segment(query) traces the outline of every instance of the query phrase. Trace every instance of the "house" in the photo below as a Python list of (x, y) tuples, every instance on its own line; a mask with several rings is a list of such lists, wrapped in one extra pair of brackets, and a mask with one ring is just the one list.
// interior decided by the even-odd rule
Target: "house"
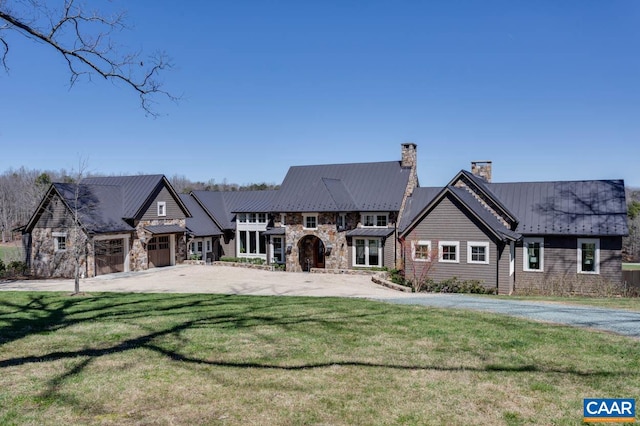
[(214, 249), (216, 259), (224, 256), (263, 260), (267, 263), (285, 265), (288, 271), (308, 271), (312, 269), (343, 270), (341, 269), (394, 267), (401, 253), (396, 238), (397, 224), (407, 198), (418, 184), (417, 173), (417, 145), (405, 142), (402, 146), (401, 161), (299, 166), (291, 167), (278, 190), (224, 192), (194, 191), (190, 194), (224, 234)]
[(205, 211), (195, 198), (188, 194), (180, 194), (180, 198), (192, 215), (186, 218), (186, 226), (188, 238), (187, 243), (187, 258), (191, 259), (202, 260), (209, 262), (214, 260), (215, 256), (215, 248), (219, 243), (219, 238), (224, 234), (216, 223)]
[(282, 183), (270, 210), (274, 220), (274, 226), (266, 232), (272, 252), (272, 261), (286, 264), (287, 271), (308, 271), (312, 269), (339, 270), (343, 269), (395, 267), (400, 255), (396, 241), (396, 229), (406, 199), (418, 185), (417, 172), (417, 146), (412, 143), (404, 143), (402, 148), (400, 161), (302, 166), (295, 166), (290, 168)]
[(222, 257), (239, 257), (267, 260), (267, 241), (264, 234), (269, 226), (273, 224), (269, 210), (276, 192), (272, 190), (265, 190), (261, 191), (232, 191), (228, 192), (212, 191), (192, 191), (190, 195), (206, 215), (206, 219), (210, 220), (221, 230), (222, 234), (220, 238), (214, 241), (213, 254), (213, 259), (218, 260)]
[(581, 293), (595, 293), (602, 285), (621, 284), (622, 237), (628, 234), (624, 182), (620, 180), (491, 183), (491, 162), (472, 163), (472, 172), (462, 170), (443, 188), (417, 188), (409, 199), (400, 228), (399, 239), (403, 251), (405, 276), (411, 279), (429, 278), (439, 281), (454, 277), (464, 280), (479, 280), (486, 286), (502, 294), (543, 292), (554, 286)]
[(90, 277), (115, 272), (137, 271), (155, 267), (174, 265), (186, 258), (186, 219), (192, 215), (163, 174), (138, 176), (99, 177), (83, 179), (80, 184), (66, 183), (55, 183), (51, 185), (24, 230), (25, 256), (28, 264), (35, 275), (43, 277), (74, 277), (75, 255), (79, 257), (82, 275)]

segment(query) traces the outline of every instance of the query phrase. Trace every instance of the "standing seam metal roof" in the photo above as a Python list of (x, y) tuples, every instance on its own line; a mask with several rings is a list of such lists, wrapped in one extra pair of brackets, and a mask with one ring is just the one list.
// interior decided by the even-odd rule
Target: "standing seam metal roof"
[(400, 161), (389, 162), (294, 166), (290, 168), (279, 190), (272, 208), (273, 212), (324, 212), (355, 211), (399, 211), (410, 175), (410, 169), (401, 167)]

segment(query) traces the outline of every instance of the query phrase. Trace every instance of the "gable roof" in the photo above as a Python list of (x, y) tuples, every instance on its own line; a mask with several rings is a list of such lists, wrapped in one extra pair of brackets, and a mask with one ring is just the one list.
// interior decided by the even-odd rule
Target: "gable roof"
[(220, 229), (235, 229), (235, 213), (262, 212), (269, 212), (278, 191), (274, 190), (246, 191), (213, 191), (199, 190), (197, 191), (192, 191), (192, 195), (204, 210), (215, 222)]
[(124, 176), (92, 177), (83, 179), (81, 184), (86, 185), (116, 186), (122, 188), (122, 217), (128, 219), (133, 219), (138, 218), (147, 204), (160, 188), (164, 184), (187, 217), (189, 217), (190, 213), (180, 198), (164, 175), (139, 175), (135, 176)]
[(445, 197), (450, 196), (459, 202), (466, 210), (486, 227), (497, 238), (501, 240), (518, 240), (521, 235), (509, 229), (474, 196), (467, 189), (448, 185), (443, 188), (416, 188), (408, 203), (410, 209), (405, 211), (405, 218), (399, 226), (402, 235), (404, 235), (426, 216), (430, 210), (442, 201)]
[[(143, 212), (143, 210), (162, 187), (165, 185), (187, 217), (191, 216), (189, 211), (168, 181), (163, 175), (142, 175), (138, 176), (96, 177), (83, 179), (79, 185), (72, 183), (53, 183), (34, 214), (25, 228), (27, 232), (31, 231), (53, 196), (58, 195), (72, 214), (77, 209), (81, 226), (89, 233), (102, 233), (131, 231), (135, 229), (126, 221), (138, 218)], [(76, 197), (76, 188), (78, 192)]]
[(192, 195), (188, 194), (180, 194), (181, 199), (191, 213), (191, 217), (186, 219), (186, 226), (188, 230), (193, 236), (198, 237), (217, 236), (223, 233), (213, 220), (205, 211)]
[(502, 200), (507, 207), (517, 215), (520, 220), (516, 231), (525, 234), (548, 235), (580, 235), (623, 236), (628, 234), (626, 199), (623, 180), (589, 180), (581, 181), (530, 182), (524, 183), (492, 183), (486, 185), (495, 196)]
[(387, 162), (294, 166), (290, 168), (282, 183), (272, 206), (272, 212), (329, 212), (352, 211), (399, 211), (410, 175), (410, 169), (401, 167), (400, 161)]
[[(623, 236), (628, 234), (626, 201), (623, 180), (607, 180), (489, 183), (467, 172), (463, 176), (471, 177), (476, 188), (481, 188), (484, 194), (499, 205), (503, 212), (507, 212), (515, 218), (516, 230), (509, 230), (481, 203), (466, 189), (449, 186), (444, 188), (416, 188), (413, 194), (408, 200), (399, 230), (403, 233), (421, 219), (423, 214), (446, 189), (486, 224), (495, 231), (499, 231), (507, 237), (512, 238), (518, 235), (562, 235)], [(454, 183), (461, 174), (459, 173), (450, 183)]]

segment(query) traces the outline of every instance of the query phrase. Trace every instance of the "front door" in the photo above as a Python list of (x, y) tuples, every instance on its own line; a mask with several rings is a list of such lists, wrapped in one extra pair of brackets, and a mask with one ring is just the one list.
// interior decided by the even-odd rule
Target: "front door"
[(153, 237), (148, 244), (149, 267), (158, 267), (171, 265), (171, 257), (170, 238), (169, 234), (164, 236)]
[(310, 271), (311, 268), (325, 268), (325, 250), (324, 245), (321, 239), (313, 235), (309, 235), (300, 240), (299, 245), (299, 262), (303, 271)]

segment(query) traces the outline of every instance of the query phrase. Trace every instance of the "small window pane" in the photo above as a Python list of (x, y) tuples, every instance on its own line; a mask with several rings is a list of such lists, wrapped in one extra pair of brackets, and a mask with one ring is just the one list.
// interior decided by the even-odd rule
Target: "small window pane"
[(365, 240), (363, 239), (356, 239), (355, 243), (356, 247), (356, 264), (359, 265), (365, 265)]
[(595, 272), (596, 263), (595, 260), (596, 247), (595, 243), (582, 243), (581, 247), (582, 253), (582, 272)]
[(387, 216), (385, 215), (378, 215), (376, 219), (376, 226), (379, 227), (386, 227), (387, 225)]
[(475, 262), (485, 262), (486, 260), (486, 247), (484, 246), (475, 246), (471, 247), (471, 260)]
[(443, 253), (442, 254), (442, 259), (446, 261), (456, 261), (457, 257), (456, 256), (456, 246), (450, 245), (446, 245), (442, 246), (442, 248)]
[(528, 259), (528, 269), (536, 270), (540, 269), (540, 242), (530, 242), (527, 247)]
[(424, 260), (428, 260), (430, 256), (430, 248), (428, 244), (418, 244), (420, 245), (416, 245), (415, 252), (415, 258), (418, 259)]

